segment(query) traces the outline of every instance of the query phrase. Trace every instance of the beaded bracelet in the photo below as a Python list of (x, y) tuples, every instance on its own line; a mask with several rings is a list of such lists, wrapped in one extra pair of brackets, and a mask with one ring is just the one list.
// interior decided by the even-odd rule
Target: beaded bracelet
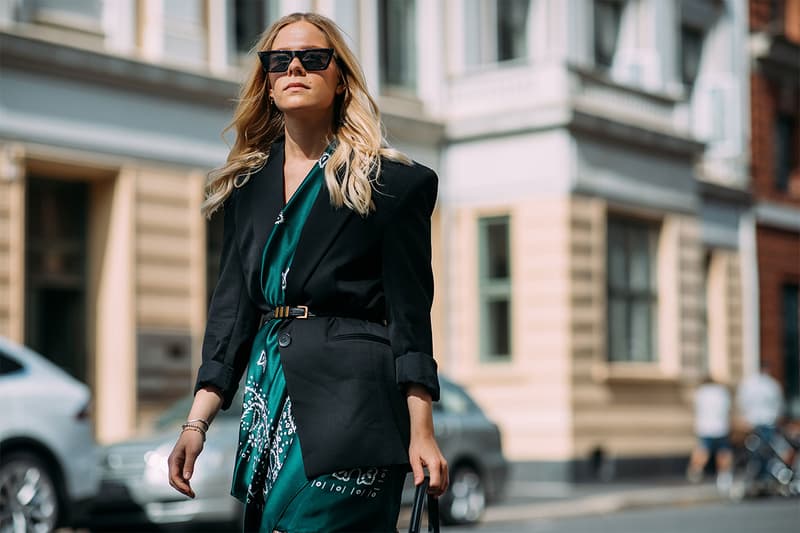
[(182, 430), (181, 433), (185, 432), (186, 430), (190, 430), (195, 431), (201, 433), (204, 443), (206, 440), (206, 431), (201, 428), (200, 427), (188, 424), (184, 424), (181, 426)]
[(210, 424), (207, 419), (201, 418), (195, 418), (197, 419), (192, 419), (187, 421), (186, 424), (191, 424), (196, 422), (200, 422), (204, 425), (206, 430), (210, 429)]

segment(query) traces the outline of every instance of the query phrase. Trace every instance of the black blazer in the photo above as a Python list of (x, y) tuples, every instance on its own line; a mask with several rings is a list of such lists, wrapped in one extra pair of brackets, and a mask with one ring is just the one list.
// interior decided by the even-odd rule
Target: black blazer
[[(280, 354), (308, 478), (352, 467), (408, 464), (409, 418), (404, 389), (410, 383), (425, 385), (435, 401), (439, 396), (437, 366), (432, 356), (430, 313), (433, 294), (431, 263), (430, 219), (436, 199), (438, 179), (433, 171), (419, 164), (407, 165), (383, 159), (379, 181), (372, 190), (376, 210), (365, 218), (349, 209), (331, 207), (327, 186), (321, 189), (301, 233), (286, 286), (287, 305), (308, 305), (310, 312), (325, 316), (286, 320), (279, 331)], [(224, 202), (224, 235), (219, 279), (211, 300), (195, 391), (208, 384), (223, 391), (223, 409), (228, 409), (249, 360), (251, 346), (262, 314), (269, 311), (260, 288), (259, 275), (263, 248), (283, 203), (284, 142), (274, 142), (267, 164)]]

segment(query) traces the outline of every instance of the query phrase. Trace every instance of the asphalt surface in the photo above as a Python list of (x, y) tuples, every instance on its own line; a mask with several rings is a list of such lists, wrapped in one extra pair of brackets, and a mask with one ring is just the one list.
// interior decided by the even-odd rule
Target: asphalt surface
[[(800, 533), (800, 498), (751, 500), (736, 505), (721, 496), (712, 483), (689, 485), (682, 478), (621, 483), (593, 484), (529, 483), (516, 481), (510, 482), (507, 497), (488, 508), (480, 524), (470, 527), (442, 527), (446, 533), (467, 532), (599, 533), (794, 533)], [(207, 532), (222, 533), (227, 527), (187, 524), (182, 531), (196, 533)], [(407, 531), (410, 509), (403, 508), (398, 526), (400, 532)], [(89, 533), (84, 529), (62, 529), (57, 533)], [(425, 522), (422, 530), (427, 531)]]
[(800, 533), (800, 499), (765, 499), (740, 503), (722, 502), (641, 509), (629, 509), (616, 512), (577, 517), (536, 518), (522, 521), (501, 523), (484, 523), (474, 527), (447, 527), (441, 529), (448, 533), (507, 533), (511, 532), (550, 533), (765, 533)]

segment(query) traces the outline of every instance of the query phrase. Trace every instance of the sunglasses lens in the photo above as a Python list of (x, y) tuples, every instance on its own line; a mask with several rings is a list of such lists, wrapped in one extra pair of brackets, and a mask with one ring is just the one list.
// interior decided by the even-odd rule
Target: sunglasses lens
[(268, 59), (267, 70), (270, 72), (282, 72), (287, 70), (290, 63), (291, 63), (292, 57), (290, 54), (284, 53), (272, 53), (268, 55)]
[(331, 52), (327, 50), (306, 50), (302, 57), (302, 63), (305, 69), (313, 71), (316, 70), (324, 70), (330, 61), (331, 57)]

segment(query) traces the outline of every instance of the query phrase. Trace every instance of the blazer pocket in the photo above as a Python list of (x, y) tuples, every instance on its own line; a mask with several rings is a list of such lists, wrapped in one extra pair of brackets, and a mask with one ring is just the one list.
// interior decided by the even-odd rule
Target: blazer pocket
[(382, 337), (378, 335), (367, 333), (345, 333), (331, 336), (329, 340), (334, 341), (361, 340), (381, 343), (387, 346), (391, 346), (390, 339)]

